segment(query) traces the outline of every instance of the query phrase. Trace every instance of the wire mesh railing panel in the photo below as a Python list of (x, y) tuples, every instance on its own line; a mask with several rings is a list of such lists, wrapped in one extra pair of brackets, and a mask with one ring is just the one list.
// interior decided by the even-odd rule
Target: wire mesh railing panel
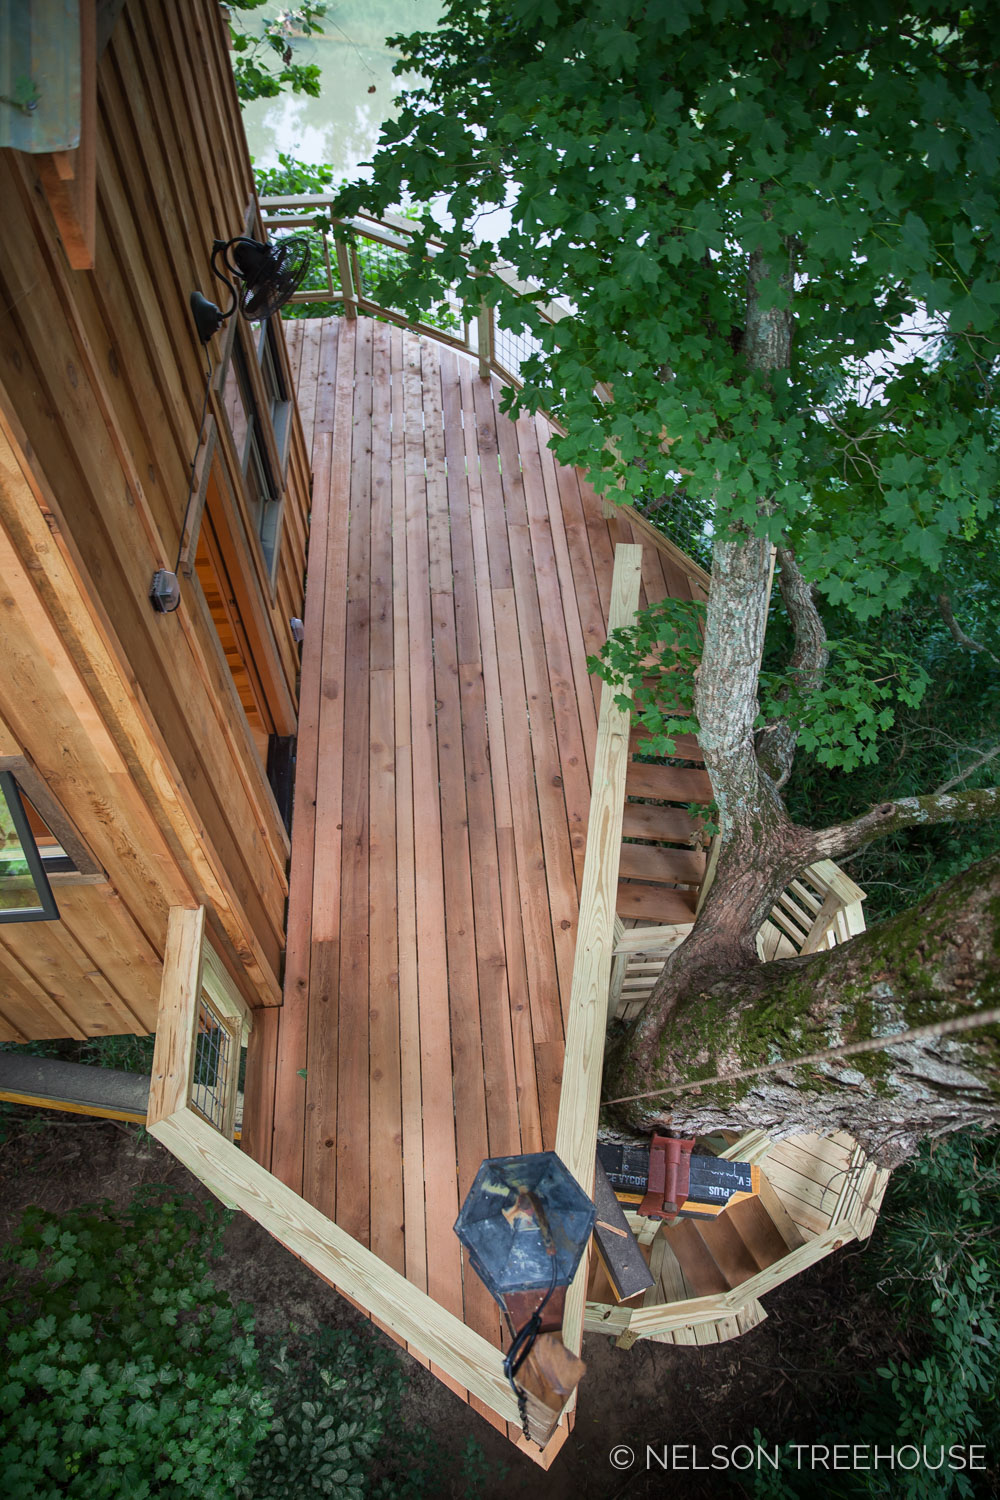
[(517, 383), (522, 383), (521, 369), (524, 362), (532, 356), (541, 352), (542, 346), (540, 340), (532, 334), (523, 329), (520, 332), (500, 327), (495, 321), (493, 331), (493, 350), (495, 362), (500, 369)]
[(358, 236), (353, 249), (353, 259), (357, 281), (357, 290), (360, 296), (387, 307), (398, 307), (398, 302), (391, 300), (391, 294), (387, 283), (390, 278), (405, 270), (407, 258), (404, 250), (398, 249), (379, 241)]
[(310, 266), (292, 300), (294, 304), (307, 304), (310, 310), (298, 310), (300, 316), (325, 316), (336, 310), (328, 300), (332, 296), (339, 297), (343, 289), (332, 237), (321, 230), (311, 226), (295, 225), (283, 226), (279, 218), (268, 222), (268, 236), (274, 244), (293, 236), (306, 239), (310, 248)]
[(659, 530), (672, 542), (706, 570), (711, 570), (713, 541), (712, 508), (710, 503), (692, 499), (682, 488), (676, 488), (672, 492), (658, 496), (643, 494), (633, 502), (636, 511)]
[[(408, 320), (409, 316), (391, 287), (391, 279), (407, 266), (406, 250), (358, 234), (352, 247), (352, 266), (357, 294), (364, 300)], [(464, 344), (468, 342), (464, 308), (460, 299), (447, 288), (440, 304), (413, 320), (413, 327), (443, 334)]]
[(239, 1050), (232, 1032), (203, 995), (199, 1003), (195, 1045), (195, 1055), (190, 1097), (190, 1104), (215, 1128), (224, 1130), (232, 1092), (235, 1088), (239, 1065)]

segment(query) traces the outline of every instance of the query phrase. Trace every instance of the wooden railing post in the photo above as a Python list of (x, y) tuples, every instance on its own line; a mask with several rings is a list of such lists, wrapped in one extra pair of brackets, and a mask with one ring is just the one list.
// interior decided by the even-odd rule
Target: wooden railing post
[(490, 378), (493, 355), (493, 309), (484, 299), (480, 304), (477, 320), (477, 339), (479, 374), (480, 378), (486, 379)]
[(345, 317), (350, 320), (357, 319), (357, 290), (355, 286), (348, 246), (342, 239), (335, 237), (335, 248), (344, 306)]
[[(631, 713), (617, 703), (622, 691), (605, 684), (602, 689), (575, 953), (568, 1013), (563, 1074), (575, 1084), (561, 1093), (555, 1145), (559, 1157), (588, 1195), (593, 1189), (600, 1092), (617, 913), (616, 906)], [(639, 603), (642, 547), (630, 543), (616, 546), (608, 631), (632, 623)], [(588, 1265), (586, 1254), (566, 1297), (562, 1341), (576, 1354), (581, 1348)]]

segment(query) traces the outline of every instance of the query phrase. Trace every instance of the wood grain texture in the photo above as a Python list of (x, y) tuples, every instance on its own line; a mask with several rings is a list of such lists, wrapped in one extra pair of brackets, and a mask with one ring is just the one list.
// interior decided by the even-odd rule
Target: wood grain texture
[[(562, 1095), (556, 1137), (556, 1152), (588, 1194), (593, 1183), (597, 1125), (615, 929), (618, 865), (628, 752), (629, 714), (616, 701), (619, 694), (605, 686), (601, 700), (592, 795), (581, 897), (581, 911), (568, 1019), (564, 1071), (574, 1082)], [(631, 545), (617, 548), (608, 629), (630, 622), (636, 611), (639, 593), (641, 548)], [(567, 1297), (563, 1337), (569, 1348), (580, 1351), (586, 1281), (586, 1256)]]
[[(408, 333), (359, 318), (301, 325), (292, 347), (317, 479), (307, 610), (326, 600), (317, 637), (308, 619), (301, 688), (303, 712), (291, 872), (287, 982), (307, 1010), (307, 1045), (282, 1045), (302, 1024), (282, 1017), (274, 1097), (295, 1107), (275, 1109), (273, 1169), (323, 1212), (498, 1349), (503, 1341), (498, 1308), (463, 1261), (451, 1224), (482, 1158), (554, 1147), (564, 1075), (564, 1012), (569, 1012), (598, 717), (585, 655), (607, 636), (613, 532), (588, 486), (553, 462), (546, 423), (508, 420), (498, 409), (500, 386), (479, 379), (473, 362)], [(454, 1387), (457, 1381), (416, 1341), (411, 1349)], [(619, 736), (622, 766), (628, 755), (627, 722)]]
[[(0, 258), (0, 295), (7, 310), (0, 353), (0, 427), (3, 431), (0, 497), (4, 528), (34, 596), (18, 593), (46, 680), (31, 688), (0, 669), (0, 710), (11, 709), (19, 748), (28, 752), (111, 879), (120, 907), (113, 922), (125, 949), (88, 942), (82, 929), (56, 938), (82, 971), (75, 1014), (87, 1032), (149, 1028), (147, 981), (125, 992), (115, 953), (161, 957), (169, 906), (206, 901), (244, 998), (254, 1006), (279, 1002), (287, 846), (240, 696), (261, 695), (280, 733), (294, 733), (298, 653), (287, 622), (301, 607), (308, 478), (301, 426), (293, 411), (285, 466), (282, 538), (273, 590), (222, 410), (208, 393), (213, 452), (195, 467), (195, 505), (188, 513), (189, 469), (197, 449), (206, 367), (190, 319), (189, 290), (207, 286), (212, 239), (245, 229), (253, 184), (220, 13), (211, 0), (179, 0), (176, 6), (133, 0), (120, 16), (98, 65), (90, 68), (86, 116), (88, 196), (93, 200), (93, 271), (74, 274), (39, 188), (36, 159), (6, 152), (0, 170), (5, 222)], [(147, 597), (154, 569), (173, 568), (186, 528), (213, 485), (246, 565), (226, 573), (241, 589), (238, 625), (226, 642), (193, 574), (182, 578), (182, 605), (174, 616), (155, 616)], [(104, 895), (91, 894), (95, 927), (107, 927)], [(277, 365), (291, 378), (279, 323), (275, 331)], [(101, 995), (88, 1019), (88, 991)]]

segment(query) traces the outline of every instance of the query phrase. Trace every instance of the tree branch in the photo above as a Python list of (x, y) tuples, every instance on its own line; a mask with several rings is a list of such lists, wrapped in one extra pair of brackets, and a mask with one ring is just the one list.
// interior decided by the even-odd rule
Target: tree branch
[[(831, 949), (734, 972), (707, 968), (690, 984), (670, 1019), (669, 1045), (658, 1048), (649, 1066), (608, 1070), (605, 1097), (632, 1096), (662, 1088), (671, 1093), (615, 1106), (616, 1118), (640, 1134), (668, 1124), (688, 1134), (711, 1128), (761, 1128), (782, 1135), (848, 1129), (870, 1155), (888, 1167), (909, 1154), (922, 1136), (981, 1123), (1000, 1124), (1000, 1097), (996, 1085), (1000, 1055), (1000, 1029), (989, 1023), (1000, 997), (1000, 856), (994, 855), (952, 879), (916, 906)], [(830, 1050), (848, 1047), (853, 1051), (841, 1061)], [(773, 1066), (776, 1053), (786, 1059), (787, 1067)], [(802, 1059), (825, 1053), (811, 1066)]]
[[(802, 576), (791, 548), (779, 548), (777, 555), (781, 595), (793, 626), (795, 643), (789, 663), (789, 672), (798, 679), (798, 685), (806, 691), (820, 687), (829, 658), (825, 629), (817, 608), (812, 587)], [(767, 729), (757, 738), (757, 759), (779, 789), (787, 782), (793, 765), (798, 735), (789, 721), (782, 719)], [(778, 698), (787, 698), (789, 689), (784, 688)]]
[(945, 822), (965, 822), (1000, 817), (1000, 786), (954, 794), (942, 792), (879, 804), (858, 818), (817, 832), (814, 836), (815, 852), (811, 859), (829, 858), (836, 860), (876, 838), (906, 827), (929, 825)]
[(999, 666), (1000, 659), (987, 647), (968, 636), (955, 619), (950, 599), (947, 594), (943, 593), (937, 596), (937, 602), (943, 619), (955, 641), (968, 649), (985, 654)]
[(951, 778), (936, 790), (936, 796), (949, 791), (955, 786), (965, 780), (978, 769), (1000, 754), (1000, 743), (982, 754), (963, 771)]

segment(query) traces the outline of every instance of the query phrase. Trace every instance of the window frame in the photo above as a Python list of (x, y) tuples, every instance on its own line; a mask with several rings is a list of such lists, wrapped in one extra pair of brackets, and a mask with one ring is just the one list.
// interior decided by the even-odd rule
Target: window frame
[(108, 876), (103, 866), (92, 853), (65, 811), (50, 790), (43, 776), (24, 755), (0, 756), (0, 773), (9, 773), (55, 838), (74, 867), (69, 870), (53, 870), (46, 873), (50, 884), (91, 884), (108, 882)]
[(60, 916), (38, 844), (29, 823), (22, 799), (21, 789), (10, 771), (0, 771), (0, 794), (11, 817), (24, 859), (38, 899), (36, 906), (24, 907), (16, 906), (7, 908), (0, 905), (0, 925), (40, 921), (59, 920)]
[[(248, 532), (254, 539), (265, 586), (271, 605), (275, 603), (285, 507), (287, 456), (281, 453), (271, 414), (271, 406), (258, 355), (256, 341), (244, 335), (244, 321), (238, 313), (233, 320), (231, 335), (214, 383), (237, 463)], [(227, 408), (226, 389), (234, 373), (234, 361), (237, 365), (235, 376), (247, 421), (247, 431), (242, 453), (238, 448)], [(271, 543), (265, 540), (265, 519), (273, 516)], [(252, 487), (250, 475), (251, 466), (255, 466), (261, 482)], [(280, 379), (280, 364), (272, 350), (273, 363)], [(264, 498), (258, 502), (254, 497), (263, 492)], [(290, 433), (290, 418), (286, 424)]]

